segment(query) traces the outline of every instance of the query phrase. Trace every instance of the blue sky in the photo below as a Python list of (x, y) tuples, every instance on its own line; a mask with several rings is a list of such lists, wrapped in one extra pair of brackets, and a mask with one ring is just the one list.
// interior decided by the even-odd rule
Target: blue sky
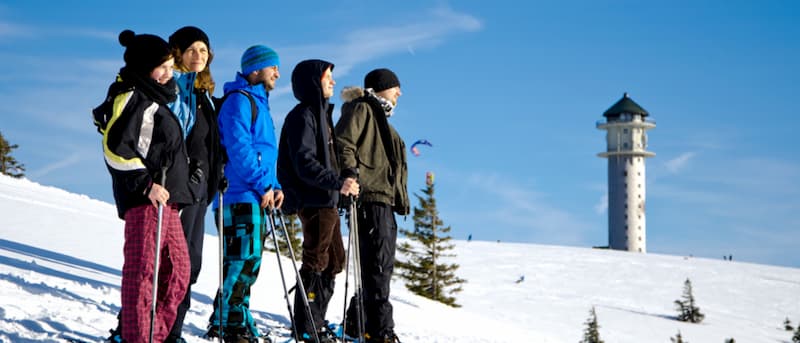
[[(292, 67), (303, 58), (323, 58), (336, 64), (337, 93), (346, 85), (361, 85), (365, 72), (378, 67), (389, 67), (399, 75), (404, 93), (392, 121), (407, 143), (423, 138), (433, 142), (434, 148), (422, 147), (422, 156), (409, 158), (409, 191), (413, 193), (424, 187), (425, 171), (434, 171), (441, 215), (454, 237), (576, 246), (607, 245), (606, 160), (595, 155), (605, 149), (604, 132), (594, 128), (602, 113), (626, 92), (652, 115), (658, 126), (649, 133), (649, 149), (658, 155), (647, 161), (647, 243), (649, 252), (717, 258), (732, 254), (735, 260), (800, 267), (800, 156), (800, 145), (793, 136), (800, 127), (800, 3), (793, 1), (681, 1), (663, 2), (615, 1), (558, 2), (480, 1), (347, 2), (194, 1), (194, 9), (154, 1), (118, 2), (98, 1), (66, 2), (32, 1), (0, 4), (0, 133), (21, 147), (13, 155), (26, 165), (29, 179), (111, 202), (110, 180), (101, 157), (100, 138), (92, 124), (89, 111), (103, 99), (107, 86), (123, 63), (117, 34), (124, 29), (167, 36), (182, 25), (196, 25), (208, 32), (216, 57), (211, 67), (220, 93), (223, 83), (233, 79), (242, 50), (255, 43), (270, 45), (280, 54), (282, 76), (271, 98), (273, 117), (278, 124), (295, 103), (289, 84)], [(411, 229), (411, 216), (398, 224)]]

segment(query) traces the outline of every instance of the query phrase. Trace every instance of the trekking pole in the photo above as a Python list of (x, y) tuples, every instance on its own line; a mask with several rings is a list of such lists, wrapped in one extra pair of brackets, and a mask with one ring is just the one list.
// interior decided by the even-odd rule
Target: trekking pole
[[(349, 285), (350, 265), (351, 250), (353, 249), (353, 231), (349, 228), (348, 229), (348, 248), (346, 252), (345, 277), (344, 297), (342, 327), (342, 337), (346, 336), (347, 318), (347, 297)], [(349, 221), (349, 216), (348, 219), (348, 227), (350, 228)]]
[[(274, 217), (272, 213), (267, 217), (265, 218), (269, 223), (271, 227), (273, 243), (275, 247), (275, 251), (283, 288), (288, 311), (291, 324), (295, 337), (296, 342), (301, 342), (298, 330), (293, 317), (293, 310), (290, 301), (289, 297), (289, 293), (283, 271), (279, 244), (276, 235), (276, 223)], [(263, 213), (266, 212), (266, 209), (261, 212)]]
[(361, 267), (360, 244), (357, 217), (357, 203), (356, 198), (351, 196), (351, 200), (349, 214), (350, 229), (353, 233), (354, 256), (354, 279), (355, 295), (357, 304), (357, 322), (358, 334), (357, 341), (361, 342), (365, 341), (363, 335), (365, 330), (364, 315), (363, 292), (361, 274)]
[[(291, 263), (295, 272), (298, 288), (296, 291), (300, 291), (304, 307), (312, 325), (313, 335), (316, 343), (320, 343), (319, 334), (317, 330), (311, 310), (306, 291), (301, 278), (296, 262), (294, 253), (291, 242), (282, 213), (279, 208), (274, 210), (275, 211), (280, 221), (287, 243), (287, 248), (290, 254)], [(277, 249), (277, 241), (276, 243), (276, 251)], [(288, 300), (288, 293), (287, 295), (287, 302)]]
[[(154, 336), (154, 329), (156, 314), (156, 307), (158, 284), (158, 279), (160, 259), (160, 251), (161, 235), (163, 220), (163, 216), (164, 204), (159, 202), (158, 207), (157, 224), (155, 242), (155, 252), (153, 276), (152, 297), (151, 313), (149, 331), (149, 342), (152, 343)], [(163, 188), (165, 186), (167, 166), (161, 168), (161, 177), (160, 184)]]
[(219, 312), (218, 317), (218, 337), (219, 343), (223, 343), (223, 322), (222, 318), (223, 304), (224, 270), (224, 221), (223, 214), (224, 216), (223, 197), (223, 190), (218, 190), (219, 194), (218, 199), (219, 199), (218, 208), (217, 219), (219, 251), (219, 278), (218, 301), (218, 308)]

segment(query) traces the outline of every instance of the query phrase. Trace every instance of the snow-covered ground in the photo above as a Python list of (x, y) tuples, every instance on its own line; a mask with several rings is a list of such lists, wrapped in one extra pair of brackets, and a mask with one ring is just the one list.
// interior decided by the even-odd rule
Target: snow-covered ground
[[(582, 248), (455, 240), (459, 276), (468, 281), (456, 296), (462, 308), (451, 308), (411, 294), (398, 279), (392, 288), (397, 332), (403, 342), (579, 342), (590, 308), (596, 308), (602, 339), (610, 343), (668, 342), (679, 330), (685, 340), (693, 343), (720, 342), (732, 337), (738, 342), (789, 342), (792, 334), (782, 329), (784, 318), (800, 323), (800, 269), (677, 256), (638, 254)], [(102, 341), (115, 324), (120, 302), (120, 272), (122, 265), (123, 224), (116, 216), (115, 206), (58, 189), (0, 175), (0, 342), (58, 342), (73, 338), (88, 341)], [(184, 333), (188, 342), (207, 342), (199, 337), (204, 333), (218, 281), (217, 236), (206, 235), (203, 269), (193, 295), (193, 306), (187, 316)], [(262, 328), (285, 328), (289, 323), (275, 256), (266, 255), (259, 279), (252, 291), (252, 310)], [(675, 321), (674, 301), (681, 297), (685, 278), (692, 280), (695, 298), (706, 319), (698, 325)], [(344, 281), (340, 274), (327, 319), (341, 321)], [(292, 280), (291, 268), (285, 268), (287, 280)]]

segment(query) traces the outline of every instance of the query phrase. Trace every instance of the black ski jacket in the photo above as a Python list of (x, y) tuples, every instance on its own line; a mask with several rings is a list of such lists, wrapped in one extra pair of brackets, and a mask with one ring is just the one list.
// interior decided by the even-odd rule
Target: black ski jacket
[(162, 168), (166, 168), (166, 182), (164, 186), (170, 194), (167, 204), (176, 204), (181, 207), (193, 203), (188, 184), (189, 169), (187, 152), (180, 125), (172, 111), (164, 104), (156, 102), (142, 91), (133, 83), (118, 77), (118, 81), (110, 87), (106, 102), (95, 110), (95, 121), (98, 125), (98, 113), (106, 112), (102, 125), (98, 127), (103, 136), (103, 146), (105, 162), (112, 177), (113, 191), (119, 218), (124, 219), (125, 212), (131, 208), (151, 203), (147, 195), (153, 183), (160, 183)]
[(285, 197), (283, 208), (284, 213), (291, 214), (302, 208), (335, 208), (338, 204), (339, 191), (343, 185), (344, 177), (339, 176), (335, 152), (332, 113), (334, 107), (322, 95), (321, 80), (323, 74), (329, 67), (333, 70), (333, 64), (322, 60), (306, 60), (296, 66), (292, 74), (292, 86), (295, 97), (300, 101), (286, 116), (281, 132), (278, 153), (278, 164), (277, 171), (278, 181), (282, 185)]

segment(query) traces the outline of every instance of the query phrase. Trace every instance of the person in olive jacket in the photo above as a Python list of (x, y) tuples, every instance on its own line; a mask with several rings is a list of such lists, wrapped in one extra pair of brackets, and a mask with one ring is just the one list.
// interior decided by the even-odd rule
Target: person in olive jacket
[[(358, 230), (361, 261), (364, 311), (366, 319), (364, 335), (368, 342), (394, 342), (398, 339), (394, 332), (393, 309), (389, 300), (391, 276), (394, 268), (397, 233), (397, 224), (393, 213), (406, 216), (409, 212), (409, 202), (407, 190), (407, 168), (404, 141), (388, 121), (393, 114), (398, 99), (402, 94), (399, 81), (395, 73), (388, 69), (375, 69), (366, 75), (363, 88), (350, 86), (342, 91), (343, 104), (341, 117), (334, 128), (344, 174), (358, 171), (359, 183), (363, 189), (358, 210)], [(346, 328), (355, 330), (355, 325), (347, 323)], [(350, 336), (359, 334), (351, 330)], [(351, 300), (351, 306), (357, 302)]]

